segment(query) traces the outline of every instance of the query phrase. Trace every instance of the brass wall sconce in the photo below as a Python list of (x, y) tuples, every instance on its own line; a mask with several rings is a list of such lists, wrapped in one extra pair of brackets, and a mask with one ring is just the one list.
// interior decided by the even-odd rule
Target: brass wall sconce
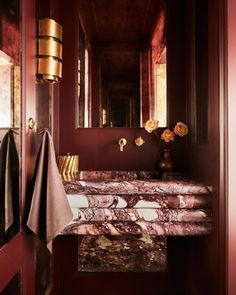
[(39, 20), (38, 24), (37, 47), (37, 80), (40, 82), (47, 81), (45, 82), (53, 83), (57, 82), (61, 79), (62, 75), (62, 26), (52, 19), (45, 18)]

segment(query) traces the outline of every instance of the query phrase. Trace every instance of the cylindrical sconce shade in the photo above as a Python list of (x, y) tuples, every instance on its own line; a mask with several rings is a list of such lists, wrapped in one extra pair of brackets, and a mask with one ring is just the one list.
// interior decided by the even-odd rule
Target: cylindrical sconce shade
[(62, 76), (62, 63), (52, 57), (41, 57), (43, 58), (38, 58), (38, 75), (42, 75), (44, 80), (46, 80), (49, 82), (57, 82)]
[(62, 41), (62, 26), (52, 19), (46, 18), (39, 20), (38, 35), (41, 36), (46, 36), (55, 38), (61, 41)]
[(38, 38), (37, 73), (37, 77), (39, 81), (45, 81), (53, 83), (59, 81), (62, 76), (62, 43), (61, 45), (62, 37), (62, 27), (55, 21), (48, 18), (39, 20), (38, 28)]
[(62, 44), (52, 39), (39, 39), (38, 42), (38, 55), (41, 56), (51, 56), (59, 59), (62, 60)]

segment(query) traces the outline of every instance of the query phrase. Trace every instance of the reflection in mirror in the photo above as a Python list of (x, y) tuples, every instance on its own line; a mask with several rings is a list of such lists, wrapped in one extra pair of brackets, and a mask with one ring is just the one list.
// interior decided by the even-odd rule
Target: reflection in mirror
[(119, 52), (117, 53), (106, 53), (102, 56), (101, 63), (101, 73), (102, 95), (102, 108), (104, 117), (102, 119), (102, 127), (134, 127), (139, 125), (140, 115), (140, 53)]
[(166, 86), (166, 0), (140, 0), (126, 1), (114, 0), (110, 2), (103, 0), (78, 0), (79, 22), (78, 53), (78, 92), (77, 115), (77, 127), (142, 127), (144, 122), (151, 118), (160, 121), (159, 127), (166, 126), (167, 115), (166, 106), (167, 97)]
[(0, 0), (0, 14), (1, 18), (0, 29), (0, 77), (1, 75), (0, 84), (0, 127), (19, 127), (20, 125), (20, 53), (20, 1), (6, 1)]
[(0, 88), (0, 246), (10, 240), (19, 230), (19, 185), (20, 181), (19, 170), (19, 154), (21, 143), (20, 144), (21, 108), (21, 33), (20, 24), (21, 14), (20, 10), (21, 4), (21, 0), (12, 0), (10, 1), (0, 0)]

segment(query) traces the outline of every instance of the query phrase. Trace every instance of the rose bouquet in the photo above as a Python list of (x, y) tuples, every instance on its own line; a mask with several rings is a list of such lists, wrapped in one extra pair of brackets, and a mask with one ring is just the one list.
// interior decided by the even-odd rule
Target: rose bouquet
[[(185, 124), (181, 122), (177, 122), (175, 126), (173, 131), (167, 128), (163, 131), (161, 135), (161, 139), (168, 143), (172, 141), (174, 141), (176, 135), (182, 137), (188, 134), (188, 126)], [(150, 119), (144, 125), (145, 130), (149, 133), (150, 133), (154, 132), (157, 136), (156, 130), (158, 129), (158, 123), (160, 122)]]
[[(188, 134), (188, 126), (185, 124), (181, 122), (177, 122), (173, 130), (173, 131), (167, 128), (163, 131), (160, 137), (161, 139), (167, 143), (174, 141), (176, 136), (182, 137)], [(174, 166), (174, 163), (171, 157), (170, 153), (170, 149), (168, 149), (164, 148), (159, 151), (159, 160), (158, 165), (162, 172), (163, 171), (172, 171)], [(158, 121), (152, 120), (148, 120), (144, 125), (145, 130), (149, 133), (155, 132), (154, 133), (158, 138), (158, 135), (156, 131), (158, 128)]]

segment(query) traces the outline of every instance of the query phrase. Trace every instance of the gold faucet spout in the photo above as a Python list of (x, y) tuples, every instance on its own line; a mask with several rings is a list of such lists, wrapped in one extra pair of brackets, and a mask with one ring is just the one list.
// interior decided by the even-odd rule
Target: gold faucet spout
[(124, 138), (120, 138), (118, 142), (118, 143), (120, 147), (120, 151), (123, 152), (124, 147), (127, 143), (127, 140)]

